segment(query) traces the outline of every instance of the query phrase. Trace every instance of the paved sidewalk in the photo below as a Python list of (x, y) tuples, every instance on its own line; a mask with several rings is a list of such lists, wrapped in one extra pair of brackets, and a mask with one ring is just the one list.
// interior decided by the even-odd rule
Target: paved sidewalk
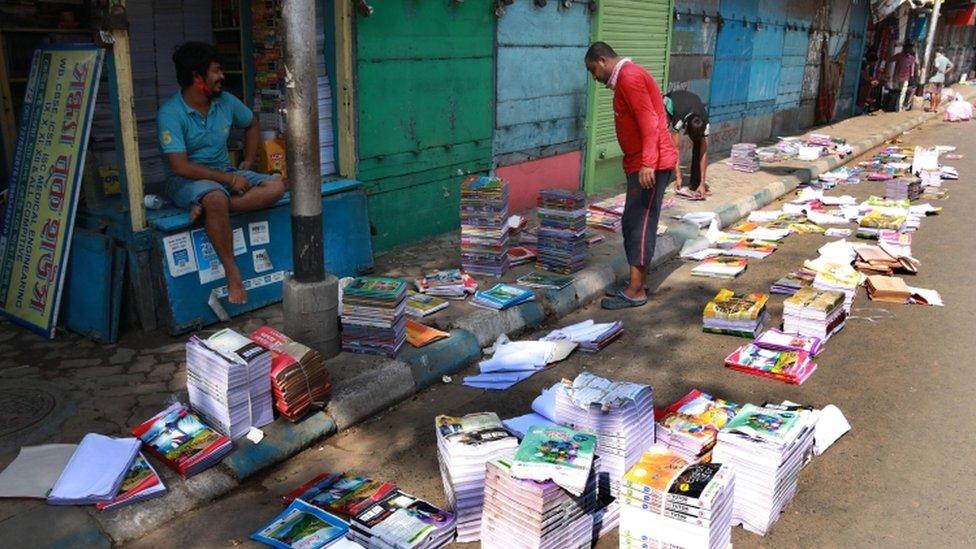
[[(22, 540), (27, 523), (35, 545), (94, 545), (128, 541), (191, 509), (227, 493), (248, 477), (291, 456), (316, 440), (354, 424), (401, 401), (479, 358), (481, 348), (503, 333), (512, 335), (564, 316), (600, 296), (606, 286), (626, 273), (619, 237), (610, 234), (604, 242), (591, 249), (590, 267), (578, 274), (576, 284), (560, 292), (539, 292), (538, 301), (502, 312), (480, 310), (467, 303), (452, 303), (448, 310), (429, 318), (429, 323), (452, 332), (451, 338), (419, 350), (407, 348), (395, 360), (345, 354), (329, 362), (336, 382), (329, 409), (294, 426), (280, 421), (269, 427), (267, 439), (258, 446), (242, 440), (234, 454), (222, 464), (186, 482), (169, 477), (169, 492), (166, 497), (103, 514), (80, 508), (50, 508), (40, 502), (0, 501), (0, 537)], [(21, 445), (51, 442), (76, 442), (88, 431), (121, 436), (128, 428), (157, 412), (168, 400), (185, 398), (184, 337), (173, 338), (163, 333), (125, 333), (117, 345), (102, 346), (67, 332), (50, 342), (0, 320), (0, 467), (8, 464)], [(790, 162), (770, 165), (754, 175), (735, 172), (720, 160), (709, 168), (709, 181), (714, 194), (705, 202), (681, 202), (661, 216), (670, 229), (660, 239), (654, 262), (656, 266), (673, 257), (686, 239), (697, 234), (697, 229), (670, 218), (691, 211), (715, 211), (725, 225), (791, 191), (799, 183), (844, 163), (833, 157), (810, 163)], [(376, 273), (409, 278), (437, 268), (456, 267), (459, 263), (459, 235), (454, 233), (376, 257)], [(815, 131), (845, 138), (855, 147), (855, 156), (928, 120), (931, 114), (911, 112), (850, 119)], [(280, 304), (234, 319), (229, 325), (247, 332), (261, 325), (282, 326), (282, 310)], [(513, 280), (533, 267), (516, 268), (502, 280)], [(968, 97), (976, 96), (976, 89), (963, 87)], [(50, 528), (34, 528), (39, 524), (51, 524)], [(481, 279), (482, 286), (496, 282)]]

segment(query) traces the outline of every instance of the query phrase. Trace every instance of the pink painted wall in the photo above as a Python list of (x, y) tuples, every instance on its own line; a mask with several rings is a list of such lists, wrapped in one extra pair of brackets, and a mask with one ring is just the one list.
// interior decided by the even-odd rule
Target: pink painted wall
[(541, 159), (529, 161), (509, 166), (497, 167), (495, 174), (509, 185), (509, 208), (513, 213), (535, 207), (538, 190), (547, 188), (555, 188), (578, 189), (580, 184), (581, 150)]

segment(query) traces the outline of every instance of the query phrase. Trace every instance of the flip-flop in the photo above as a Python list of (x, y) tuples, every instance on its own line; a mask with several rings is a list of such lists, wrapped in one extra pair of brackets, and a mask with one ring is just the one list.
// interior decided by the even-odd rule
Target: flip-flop
[(629, 308), (641, 307), (647, 303), (648, 301), (646, 297), (638, 300), (631, 299), (622, 293), (612, 297), (605, 297), (601, 302), (601, 308), (609, 310), (619, 310)]
[[(608, 297), (614, 297), (619, 295), (629, 287), (629, 282), (630, 281), (626, 280), (621, 282), (613, 284), (607, 287), (604, 294)], [(649, 289), (645, 283), (645, 290)]]

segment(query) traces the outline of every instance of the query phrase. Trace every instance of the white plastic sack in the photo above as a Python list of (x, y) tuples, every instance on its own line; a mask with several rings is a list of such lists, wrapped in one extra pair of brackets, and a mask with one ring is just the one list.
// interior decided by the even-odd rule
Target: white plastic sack
[(968, 121), (973, 117), (973, 106), (960, 98), (949, 103), (944, 116), (944, 120), (949, 122)]

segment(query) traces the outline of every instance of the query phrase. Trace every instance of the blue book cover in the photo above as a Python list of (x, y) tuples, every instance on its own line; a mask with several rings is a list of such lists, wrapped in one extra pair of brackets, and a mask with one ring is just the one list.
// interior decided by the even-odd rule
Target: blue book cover
[(251, 539), (279, 549), (299, 548), (304, 549), (317, 549), (329, 546), (347, 534), (349, 527), (346, 522), (337, 517), (300, 500), (295, 500), (286, 509), (260, 530), (251, 535)]

